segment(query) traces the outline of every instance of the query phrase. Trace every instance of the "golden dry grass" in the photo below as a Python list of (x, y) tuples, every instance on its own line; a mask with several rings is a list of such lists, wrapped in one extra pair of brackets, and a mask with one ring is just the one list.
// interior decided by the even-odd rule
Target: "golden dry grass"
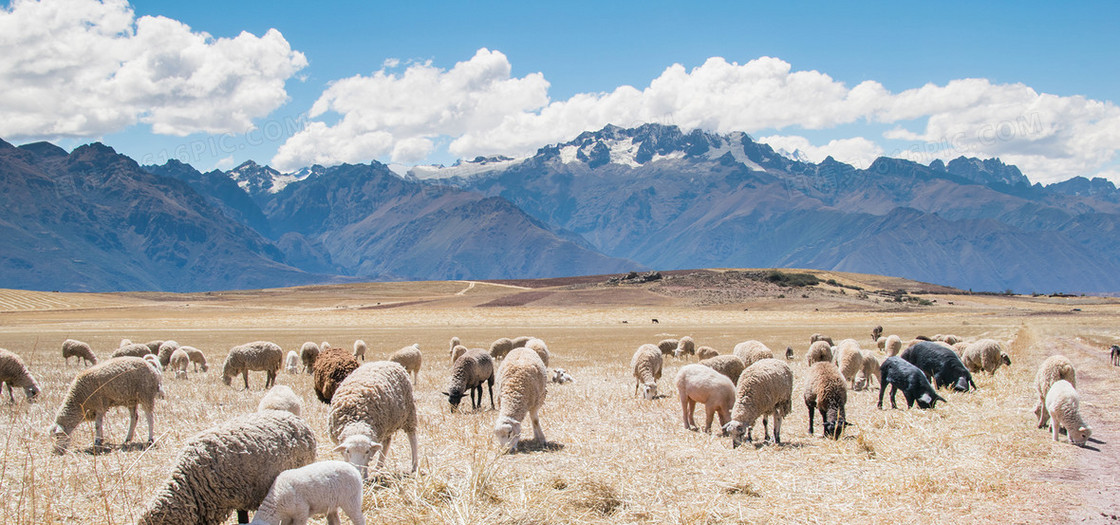
[[(0, 407), (0, 523), (131, 523), (166, 474), (179, 448), (191, 435), (225, 419), (254, 409), (263, 392), (263, 374), (252, 374), (248, 393), (220, 383), (220, 364), (229, 346), (263, 338), (293, 350), (306, 340), (348, 347), (359, 337), (371, 345), (366, 359), (382, 358), (405, 344), (420, 343), (425, 360), (416, 394), (420, 417), (421, 472), (407, 476), (408, 441), (398, 433), (389, 454), (392, 473), (366, 486), (365, 515), (374, 523), (916, 523), (920, 522), (1053, 523), (1075, 519), (1091, 490), (1076, 475), (1100, 458), (1116, 456), (1104, 443), (1096, 452), (1050, 441), (1048, 432), (1034, 428), (1032, 383), (1036, 365), (1048, 354), (1065, 350), (1077, 366), (1088, 420), (1102, 430), (1112, 423), (1120, 389), (1108, 361), (1072, 353), (1110, 343), (1120, 305), (1100, 299), (1075, 300), (1082, 313), (1068, 316), (1069, 300), (938, 295), (940, 305), (952, 299), (954, 307), (884, 311), (871, 302), (853, 306), (846, 297), (820, 307), (769, 299), (750, 304), (695, 308), (656, 299), (625, 304), (586, 303), (589, 291), (554, 288), (545, 306), (475, 307), (524, 290), (495, 284), (451, 282), (359, 285), (213, 294), (58, 295), (50, 309), (37, 308), (19, 292), (0, 293), (14, 306), (0, 313), (0, 346), (22, 354), (44, 389), (39, 402)], [(1008, 340), (1013, 366), (975, 379), (981, 390), (969, 394), (942, 393), (949, 400), (934, 410), (876, 410), (877, 390), (850, 393), (847, 413), (853, 425), (838, 442), (807, 434), (807, 415), (801, 396), (809, 334), (816, 332), (857, 339), (872, 349), (869, 331), (877, 323), (905, 338), (937, 332)], [(634, 398), (628, 358), (639, 344), (687, 335), (726, 354), (735, 342), (759, 338), (780, 354), (788, 344), (795, 349), (793, 411), (783, 425), (783, 445), (731, 448), (729, 439), (684, 430), (672, 377), (687, 360), (669, 360), (659, 386), (666, 397), (650, 402)], [(98, 356), (107, 356), (120, 340), (172, 339), (204, 350), (213, 369), (183, 381), (165, 377), (166, 400), (156, 402), (156, 446), (90, 454), (92, 424), (79, 426), (71, 454), (52, 456), (47, 429), (78, 366), (64, 367), (58, 348), (67, 336), (90, 342)], [(451, 414), (441, 391), (448, 375), (447, 340), (456, 335), (471, 347), (485, 347), (495, 338), (523, 335), (542, 336), (553, 352), (552, 365), (568, 369), (576, 383), (551, 387), (541, 417), (548, 444), (527, 443), (523, 453), (504, 455), (493, 442), (488, 397), (482, 411)], [(278, 382), (291, 386), (304, 400), (304, 415), (320, 439), (319, 458), (333, 458), (326, 424), (328, 407), (315, 399), (309, 376), (282, 374)], [(127, 427), (127, 414), (118, 408), (107, 417), (107, 441), (119, 444)]]

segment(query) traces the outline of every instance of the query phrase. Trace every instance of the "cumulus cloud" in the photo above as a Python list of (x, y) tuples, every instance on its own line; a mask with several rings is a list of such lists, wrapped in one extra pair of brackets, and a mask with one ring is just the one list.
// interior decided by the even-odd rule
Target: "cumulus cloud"
[(252, 119), (266, 116), (288, 99), (284, 86), (287, 79), (308, 64), (303, 54), (292, 50), (285, 38), (274, 28), (260, 37), (244, 32), (233, 38), (215, 38), (172, 19), (148, 16), (136, 18), (128, 3), (121, 0), (15, 0), (8, 9), (0, 9), (0, 85), (4, 85), (4, 96), (0, 98), (0, 136), (11, 138), (94, 136), (118, 131), (138, 122), (150, 124), (155, 133), (181, 135), (197, 132), (238, 133), (252, 129)]
[[(788, 150), (798, 149), (811, 159), (834, 158), (859, 165), (883, 153), (885, 141), (918, 142), (920, 147), (897, 148), (887, 154), (928, 162), (934, 158), (948, 159), (961, 155), (993, 157), (1018, 164), (1032, 180), (1046, 181), (1099, 172), (1115, 159), (1120, 143), (1120, 110), (1111, 102), (1038, 93), (1023, 84), (994, 84), (984, 79), (958, 79), (941, 86), (931, 84), (894, 93), (871, 79), (851, 87), (819, 71), (797, 71), (779, 58), (763, 57), (740, 64), (714, 56), (691, 70), (674, 63), (643, 88), (623, 85), (609, 92), (577, 94), (565, 100), (549, 100), (548, 83), (541, 73), (512, 78), (510, 62), (500, 52), (481, 49), (469, 60), (446, 70), (424, 63), (409, 65), (401, 75), (387, 72), (391, 60), (371, 76), (360, 76), (334, 81), (310, 109), (312, 119), (335, 113), (339, 120), (331, 126), (319, 120), (284, 143), (272, 163), (287, 170), (313, 163), (362, 162), (389, 155), (394, 163), (422, 158), (431, 152), (437, 137), (448, 137), (448, 152), (463, 157), (497, 154), (525, 155), (544, 145), (569, 140), (581, 132), (612, 124), (628, 127), (653, 121), (718, 132), (769, 133), (768, 139)], [(792, 131), (831, 129), (852, 123), (893, 127), (881, 136), (838, 139), (817, 147)]]
[(841, 139), (835, 139), (822, 146), (813, 145), (807, 138), (800, 136), (787, 136), (776, 135), (758, 138), (758, 141), (769, 145), (777, 151), (784, 151), (788, 155), (794, 155), (814, 163), (819, 163), (831, 155), (835, 160), (846, 163), (858, 168), (868, 168), (874, 160), (884, 155), (882, 147), (868, 139), (860, 137)]

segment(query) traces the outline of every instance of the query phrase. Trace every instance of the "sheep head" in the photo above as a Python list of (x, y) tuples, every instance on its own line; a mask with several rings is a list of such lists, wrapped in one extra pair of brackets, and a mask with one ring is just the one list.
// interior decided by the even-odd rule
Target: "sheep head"
[(447, 396), (450, 403), (452, 412), (456, 412), (461, 401), (465, 394), (463, 390), (456, 388), (441, 393), (446, 396)]
[(521, 430), (521, 422), (507, 416), (502, 416), (496, 423), (494, 430), (495, 436), (500, 446), (512, 452), (516, 452), (519, 442), (519, 438)]
[(1067, 429), (1068, 436), (1072, 444), (1084, 447), (1092, 432), (1092, 429), (1084, 425), (1080, 425), (1076, 430), (1072, 429)]
[(1003, 362), (1006, 366), (1011, 366), (1011, 361), (1008, 355), (1008, 354), (1001, 352), (1001, 358)]
[(655, 399), (657, 395), (657, 387), (656, 383), (645, 383), (641, 385), (641, 391), (643, 399), (650, 400)]
[(947, 401), (935, 393), (929, 393), (927, 392), (915, 400), (920, 409), (930, 409), (935, 408), (936, 401)]
[(844, 428), (847, 424), (843, 416), (839, 416), (837, 409), (829, 409), (827, 415), (823, 424), (824, 428), (824, 436), (835, 439), (839, 439)]
[(722, 427), (724, 435), (729, 435), (732, 439), (733, 448), (736, 448), (746, 441), (746, 428), (744, 424), (738, 421), (732, 420)]
[(341, 443), (332, 450), (340, 453), (344, 460), (354, 465), (360, 472), (364, 481), (367, 478), (369, 461), (382, 450), (382, 445), (373, 441), (371, 438), (365, 435), (358, 434), (349, 436)]
[(70, 435), (58, 424), (53, 424), (48, 430), (48, 434), (50, 434), (54, 441), (53, 449), (52, 450), (54, 454), (59, 455), (65, 453), (70, 443)]

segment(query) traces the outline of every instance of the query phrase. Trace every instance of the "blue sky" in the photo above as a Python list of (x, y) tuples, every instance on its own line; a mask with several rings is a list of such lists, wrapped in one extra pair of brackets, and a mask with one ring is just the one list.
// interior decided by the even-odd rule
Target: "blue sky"
[[(28, 95), (0, 107), (0, 137), (15, 143), (47, 138), (68, 148), (99, 139), (144, 163), (177, 156), (203, 170), (231, 166), (248, 159), (292, 169), (305, 164), (378, 160), (405, 164), (454, 161), (455, 157), (494, 153), (523, 155), (546, 143), (566, 140), (582, 129), (650, 120), (724, 132), (737, 128), (815, 161), (828, 154), (860, 166), (881, 153), (927, 163), (935, 157), (998, 156), (1019, 165), (1032, 180), (1053, 181), (1076, 175), (1104, 176), (1119, 182), (1120, 113), (1115, 104), (1120, 83), (1120, 3), (1098, 2), (1067, 6), (1041, 2), (902, 4), (896, 2), (834, 3), (748, 3), (568, 2), (539, 5), (517, 2), (434, 2), (430, 3), (138, 2), (126, 5), (98, 4), (92, 0), (46, 0), (37, 13), (23, 2), (5, 3), (0, 27), (40, 27), (47, 6), (76, 20), (46, 33), (0, 37), (0, 55), (42, 60), (58, 50), (40, 42), (65, 42), (94, 51), (112, 38), (79, 38), (92, 25), (134, 33), (136, 45), (118, 50), (125, 76), (106, 63), (84, 75), (57, 79), (98, 60), (104, 53), (46, 72), (0, 57), (0, 88)], [(201, 62), (227, 66), (201, 75), (196, 66), (166, 60), (189, 43), (194, 34)], [(169, 18), (157, 31), (138, 30), (144, 17)], [(755, 89), (726, 88), (727, 81), (751, 84)], [(647, 90), (656, 78), (669, 87)], [(102, 90), (95, 79), (114, 77)], [(175, 78), (193, 74), (191, 82), (176, 83)], [(217, 41), (235, 42), (222, 53)], [(233, 40), (244, 31), (253, 39)], [(665, 74), (676, 63), (680, 74)]]

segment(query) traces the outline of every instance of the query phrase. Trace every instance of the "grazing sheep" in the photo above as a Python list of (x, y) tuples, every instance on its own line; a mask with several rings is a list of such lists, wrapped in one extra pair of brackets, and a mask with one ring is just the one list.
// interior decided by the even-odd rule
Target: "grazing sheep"
[(290, 374), (295, 374), (299, 372), (300, 365), (300, 361), (299, 354), (293, 350), (292, 350), (287, 353), (285, 360), (285, 370)]
[(990, 339), (982, 339), (968, 345), (961, 357), (964, 364), (971, 372), (987, 371), (991, 376), (997, 371), (999, 367), (1005, 363), (1004, 358), (1006, 355), (1003, 351), (1001, 344), (997, 341)]
[(33, 402), (35, 397), (40, 393), (40, 387), (35, 379), (28, 370), (22, 359), (16, 354), (0, 347), (0, 393), (6, 384), (10, 402), (14, 404), (13, 386), (23, 388), (28, 402)]
[(493, 386), (495, 381), (493, 359), (487, 352), (481, 349), (469, 349), (455, 361), (451, 373), (451, 379), (447, 391), (441, 392), (448, 397), (452, 412), (456, 412), (459, 404), (468, 391), (471, 397), (472, 410), (481, 408), (483, 390), (482, 383), (487, 383), (492, 409), (494, 408)]
[(643, 399), (651, 400), (657, 397), (657, 381), (661, 378), (663, 362), (662, 352), (660, 348), (651, 344), (642, 344), (632, 356), (631, 365), (632, 372), (636, 381), (635, 396), (640, 388)]
[(786, 353), (786, 360), (790, 360), (794, 359), (794, 352), (791, 346), (787, 346)]
[(191, 437), (179, 454), (166, 482), (155, 494), (136, 525), (206, 525), (224, 523), (233, 511), (258, 509), (268, 493), (271, 486), (280, 473), (309, 464), (315, 459), (317, 444), (314, 432), (303, 419), (283, 411), (267, 410), (236, 417)]
[[(532, 337), (526, 336), (522, 336), (514, 339), (504, 338), (500, 338), (496, 340), (491, 344), (489, 353), (493, 359), (501, 359), (513, 349), (524, 347)], [(453, 363), (457, 359), (453, 357)], [(452, 350), (455, 350), (453, 345)]]
[(150, 364), (158, 373), (162, 374), (164, 368), (161, 364), (157, 355), (155, 354), (145, 354), (142, 358)]
[(955, 391), (967, 392), (970, 387), (975, 388), (975, 384), (970, 373), (956, 354), (947, 344), (923, 341), (908, 348), (900, 354), (901, 358), (915, 365), (930, 377), (934, 386), (938, 388), (945, 387), (952, 387)]
[(202, 372), (208, 371), (208, 366), (204, 354), (197, 348), (190, 346), (182, 346), (181, 349), (187, 353), (190, 361), (194, 366), (194, 371), (198, 372), (200, 368)]
[(874, 352), (867, 350), (862, 350), (862, 370), (857, 381), (857, 385), (861, 386), (861, 389), (866, 388), (871, 388), (873, 385), (872, 378), (875, 378), (879, 383), (880, 369), (881, 364)]
[(876, 339), (876, 345), (880, 352), (886, 351), (885, 350), (885, 349), (887, 338), (883, 336), (881, 336)]
[(528, 342), (535, 337), (529, 336), (521, 336), (512, 339), (513, 349), (519, 348), (527, 346)]
[(687, 430), (698, 430), (694, 418), (695, 407), (697, 402), (705, 404), (705, 425), (702, 430), (709, 434), (715, 414), (719, 415), (719, 428), (722, 428), (730, 422), (730, 411), (736, 400), (735, 386), (729, 378), (709, 367), (701, 364), (690, 364), (681, 368), (676, 376), (675, 381), (681, 403), (683, 423)]
[(313, 342), (306, 342), (301, 346), (300, 353), (300, 359), (306, 373), (311, 375), (313, 372), (315, 363), (321, 351), (320, 347)]
[(1049, 414), (1045, 407), (1046, 395), (1053, 384), (1060, 380), (1068, 381), (1076, 389), (1076, 373), (1071, 361), (1063, 355), (1052, 355), (1042, 362), (1036, 374), (1035, 383), (1039, 399), (1034, 410), (1035, 415), (1039, 418), (1038, 428), (1045, 428), (1049, 420)]
[(977, 361), (977, 369), (973, 370), (969, 362), (965, 361), (965, 352), (970, 344), (966, 342), (960, 342), (950, 346), (953, 350), (962, 360), (970, 371), (975, 372), (980, 370), (983, 368), (979, 365), (979, 361)]
[(301, 416), (302, 406), (302, 401), (288, 385), (275, 385), (261, 398), (256, 411), (271, 410), (281, 410), (289, 412), (297, 416)]
[(1120, 345), (1113, 344), (1110, 349), (1110, 360), (1112, 365), (1116, 366), (1120, 366)]
[(759, 341), (753, 340), (749, 340), (736, 344), (733, 350), (733, 354), (739, 357), (748, 368), (756, 362), (762, 359), (773, 358), (774, 354), (767, 346)]
[(840, 371), (853, 390), (856, 390), (856, 375), (863, 370), (863, 353), (857, 341), (853, 339), (845, 339), (838, 344), (835, 351), (835, 361)]
[(102, 445), (102, 430), (104, 416), (110, 408), (118, 406), (128, 407), (130, 414), (130, 424), (124, 443), (131, 442), (138, 419), (137, 405), (145, 409), (148, 426), (148, 445), (154, 440), (154, 405), (156, 397), (164, 397), (161, 389), (162, 375), (143, 358), (126, 356), (107, 360), (79, 372), (70, 385), (66, 396), (55, 417), (55, 423), (49, 431), (55, 440), (54, 452), (61, 455), (69, 445), (71, 433), (83, 420), (93, 420), (95, 427), (95, 448)]
[(232, 378), (239, 374), (243, 375), (245, 389), (248, 390), (248, 371), (264, 371), (266, 375), (265, 389), (270, 388), (274, 384), (284, 356), (282, 348), (274, 343), (263, 341), (256, 341), (231, 348), (223, 365), (222, 379), (224, 384), (231, 385)]
[(900, 337), (892, 334), (886, 338), (885, 346), (886, 352), (889, 356), (895, 356), (899, 354), (902, 349), (902, 342)]
[(934, 408), (937, 401), (946, 401), (939, 396), (930, 384), (924, 372), (914, 365), (897, 356), (889, 356), (880, 367), (880, 387), (879, 398), (877, 407), (882, 410), (883, 398), (887, 385), (891, 386), (890, 400), (892, 408), (897, 408), (896, 401), (897, 390), (902, 389), (908, 408), (912, 408), (916, 401), (920, 409)]
[(320, 352), (324, 352), (332, 348), (332, 347), (329, 342), (325, 341), (322, 341), (319, 346)]
[(949, 334), (935, 334), (932, 338), (933, 341), (938, 342), (943, 342), (951, 346), (957, 343), (961, 342), (961, 338), (955, 335)]
[(305, 524), (311, 516), (325, 515), (329, 524), (339, 524), (339, 508), (354, 525), (365, 525), (365, 520), (362, 511), (363, 483), (360, 473), (356, 467), (344, 461), (328, 460), (281, 472), (276, 478), (249, 525)]
[(148, 345), (132, 343), (119, 348), (112, 353), (110, 357), (112, 358), (128, 356), (135, 357), (142, 357), (149, 354), (155, 354)]
[(678, 341), (678, 345), (674, 353), (677, 357), (684, 355), (695, 355), (695, 343), (692, 337), (688, 336), (684, 336)]
[(354, 342), (353, 349), (353, 354), (356, 359), (359, 358), (363, 361), (365, 361), (365, 355), (368, 348), (365, 342), (359, 339)]
[(453, 355), (456, 347), (461, 345), (461, 341), (457, 336), (453, 336), (450, 340), (449, 349), (449, 355), (452, 355), (451, 362), (453, 365), (455, 358)]
[[(554, 383), (561, 384), (572, 382), (575, 380), (568, 374), (565, 369), (561, 368), (554, 368), (550, 377), (550, 381)], [(499, 399), (500, 402), (500, 396)]]
[(179, 349), (181, 345), (177, 342), (173, 340), (169, 340), (161, 343), (158, 347), (156, 353), (158, 356), (160, 364), (165, 368), (169, 365), (171, 356), (175, 350)]
[(340, 349), (334, 349), (328, 348), (320, 353), (315, 361), (313, 372), (313, 388), (321, 402), (329, 404), (339, 384), (351, 373), (359, 367), (359, 362), (350, 353)]
[(702, 346), (696, 349), (696, 354), (699, 360), (703, 360), (711, 358), (719, 355), (719, 352), (711, 347), (707, 346)]
[(846, 414), (847, 386), (844, 378), (835, 364), (828, 362), (817, 362), (810, 367), (805, 380), (804, 399), (809, 415), (809, 434), (814, 435), (814, 411), (819, 410), (824, 430), (824, 436), (838, 440), (846, 423)]
[(810, 338), (810, 342), (811, 344), (816, 342), (821, 341), (827, 342), (830, 347), (834, 345), (833, 340), (829, 337), (819, 333), (814, 333)]
[(79, 362), (84, 362), (89, 365), (93, 365), (97, 363), (97, 359), (91, 348), (87, 343), (71, 339), (66, 339), (62, 345), (62, 354), (67, 365), (70, 357), (77, 357)]
[(422, 355), (417, 342), (412, 345), (404, 347), (398, 350), (389, 356), (388, 360), (394, 362), (401, 364), (411, 376), (414, 385), (418, 383), (418, 375), (422, 366)]
[(468, 350), (465, 346), (461, 345), (457, 345), (451, 350), (452, 366), (456, 360), (461, 356)]
[(774, 430), (774, 443), (781, 444), (780, 431), (782, 418), (790, 413), (793, 381), (792, 371), (786, 362), (773, 359), (762, 359), (744, 370), (737, 383), (736, 401), (731, 416), (731, 421), (724, 426), (724, 432), (732, 436), (733, 448), (743, 443), (745, 431), (745, 441), (752, 442), (751, 432), (755, 421), (761, 416), (764, 428), (764, 439), (769, 439), (766, 416), (772, 414)]
[(1050, 423), (1053, 440), (1058, 442), (1060, 430), (1065, 429), (1072, 444), (1080, 446), (1084, 446), (1092, 431), (1083, 420), (1079, 412), (1080, 397), (1077, 391), (1070, 382), (1063, 380), (1058, 380), (1050, 388), (1047, 394), (1045, 403), (1046, 411), (1050, 416)]
[(833, 355), (832, 348), (827, 341), (817, 341), (812, 343), (807, 353), (807, 364), (810, 366), (816, 362), (825, 361), (833, 362)]
[(118, 346), (118, 348), (122, 348), (123, 347), (132, 344), (131, 340), (126, 338), (122, 338)]
[(883, 327), (880, 325), (877, 326), (872, 329), (872, 340), (876, 340), (882, 335), (883, 331)]
[(546, 382), (547, 370), (544, 362), (537, 353), (527, 347), (522, 349), (516, 349), (507, 354), (498, 370), (499, 413), (494, 425), (494, 434), (499, 444), (511, 452), (516, 452), (520, 440), (521, 422), (528, 414), (532, 425), (535, 442), (542, 444), (546, 442), (539, 420), (539, 411), (543, 404), (547, 393)]
[(933, 341), (933, 339), (928, 336), (920, 335), (916, 336), (915, 337), (915, 342), (912, 342), (910, 346), (913, 346), (918, 341)]
[(377, 454), (376, 469), (381, 470), (390, 446), (392, 435), (399, 430), (403, 430), (409, 438), (411, 449), (411, 473), (418, 469), (417, 414), (412, 385), (404, 368), (401, 364), (385, 361), (379, 361), (362, 365), (342, 381), (332, 399), (329, 414), (329, 433), (333, 442), (337, 444), (334, 450), (342, 455), (344, 459), (358, 467), (364, 480), (367, 475), (371, 456)]
[(542, 360), (546, 367), (549, 366), (550, 360), (550, 353), (544, 341), (538, 338), (532, 338), (523, 346), (532, 350), (537, 353)]
[(676, 356), (677, 349), (679, 345), (679, 339), (665, 339), (658, 342), (657, 346), (662, 355), (671, 355)]
[(737, 382), (743, 370), (746, 368), (741, 359), (734, 355), (720, 355), (702, 360), (699, 364), (707, 366), (729, 378), (733, 384)]
[(143, 344), (149, 348), (149, 353), (158, 355), (160, 346), (165, 342), (162, 340), (153, 340)]
[(187, 379), (187, 372), (190, 365), (190, 358), (186, 351), (181, 348), (177, 348), (171, 355), (169, 361), (169, 366), (177, 379)]

